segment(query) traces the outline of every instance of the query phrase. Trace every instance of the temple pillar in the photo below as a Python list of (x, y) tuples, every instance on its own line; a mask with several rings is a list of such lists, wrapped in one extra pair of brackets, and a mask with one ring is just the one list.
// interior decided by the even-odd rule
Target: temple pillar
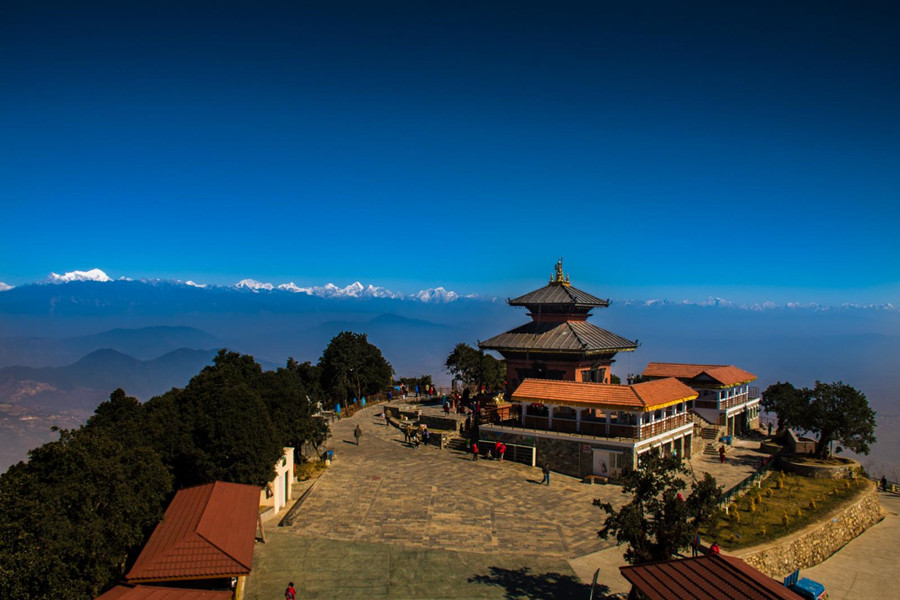
[(552, 405), (548, 405), (548, 430), (552, 430), (552, 423), (554, 410), (554, 406)]
[(528, 402), (522, 402), (521, 407), (521, 423), (523, 427), (526, 425), (526, 421), (527, 407), (532, 403)]
[(576, 432), (580, 433), (581, 429), (581, 424), (582, 408), (577, 408), (575, 409), (576, 415)]

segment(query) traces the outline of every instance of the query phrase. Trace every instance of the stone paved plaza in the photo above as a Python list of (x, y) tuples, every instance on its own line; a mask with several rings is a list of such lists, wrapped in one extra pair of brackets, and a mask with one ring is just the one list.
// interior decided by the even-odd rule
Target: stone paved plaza
[[(336, 455), (332, 466), (317, 481), (290, 527), (267, 526), (267, 543), (257, 545), (247, 599), (278, 598), (289, 580), (294, 580), (301, 598), (365, 597), (370, 598), (450, 598), (587, 597), (586, 587), (567, 561), (574, 558), (583, 581), (596, 569), (590, 558), (613, 544), (596, 536), (604, 514), (591, 503), (596, 497), (617, 504), (625, 499), (617, 486), (589, 485), (570, 477), (552, 473), (550, 486), (540, 485), (541, 470), (514, 462), (472, 461), (469, 454), (423, 446), (417, 450), (404, 444), (402, 433), (388, 425), (372, 409), (334, 424), (329, 445)], [(746, 476), (758, 464), (760, 455), (751, 449), (735, 448), (724, 466), (716, 458), (696, 457), (692, 464), (695, 471), (710, 471), (727, 488)], [(351, 431), (359, 423), (364, 433), (358, 448)]]

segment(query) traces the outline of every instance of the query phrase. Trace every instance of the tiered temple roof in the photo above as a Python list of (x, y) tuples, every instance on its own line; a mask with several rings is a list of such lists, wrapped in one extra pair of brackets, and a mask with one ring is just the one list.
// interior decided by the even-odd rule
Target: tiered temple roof
[(609, 356), (621, 351), (633, 351), (638, 344), (585, 321), (593, 308), (603, 308), (609, 306), (609, 301), (601, 299), (572, 286), (567, 275), (563, 275), (561, 259), (557, 264), (554, 275), (546, 286), (508, 301), (511, 306), (524, 306), (529, 309), (532, 322), (480, 342), (479, 347), (504, 353), (531, 352), (543, 352), (559, 354), (574, 354), (586, 357), (599, 354)]
[(480, 348), (502, 351), (520, 351), (587, 354), (631, 351), (636, 348), (636, 343), (584, 321), (543, 322), (533, 321), (479, 343)]

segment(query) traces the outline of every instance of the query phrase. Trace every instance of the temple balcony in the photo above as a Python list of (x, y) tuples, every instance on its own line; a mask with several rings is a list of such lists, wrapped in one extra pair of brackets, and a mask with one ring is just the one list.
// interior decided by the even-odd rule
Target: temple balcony
[(555, 417), (551, 418), (547, 417), (528, 415), (503, 420), (492, 424), (517, 429), (553, 432), (567, 434), (579, 434), (583, 436), (636, 440), (648, 439), (684, 426), (690, 422), (685, 411), (647, 423), (639, 424), (623, 424), (585, 418), (580, 420), (567, 418)]
[(701, 395), (698, 399), (694, 401), (694, 407), (702, 409), (709, 408), (725, 411), (756, 401), (760, 399), (759, 387), (749, 387), (740, 393), (713, 399), (708, 399)]

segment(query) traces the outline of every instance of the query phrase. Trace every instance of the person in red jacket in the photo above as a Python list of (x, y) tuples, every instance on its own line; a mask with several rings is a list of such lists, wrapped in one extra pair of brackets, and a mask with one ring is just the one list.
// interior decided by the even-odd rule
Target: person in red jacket
[(479, 451), (478, 448), (477, 443), (473, 441), (471, 447), (473, 455), (473, 460), (476, 461), (478, 460), (478, 455)]
[(295, 600), (296, 594), (294, 587), (294, 582), (289, 582), (288, 586), (285, 591), (285, 600)]

